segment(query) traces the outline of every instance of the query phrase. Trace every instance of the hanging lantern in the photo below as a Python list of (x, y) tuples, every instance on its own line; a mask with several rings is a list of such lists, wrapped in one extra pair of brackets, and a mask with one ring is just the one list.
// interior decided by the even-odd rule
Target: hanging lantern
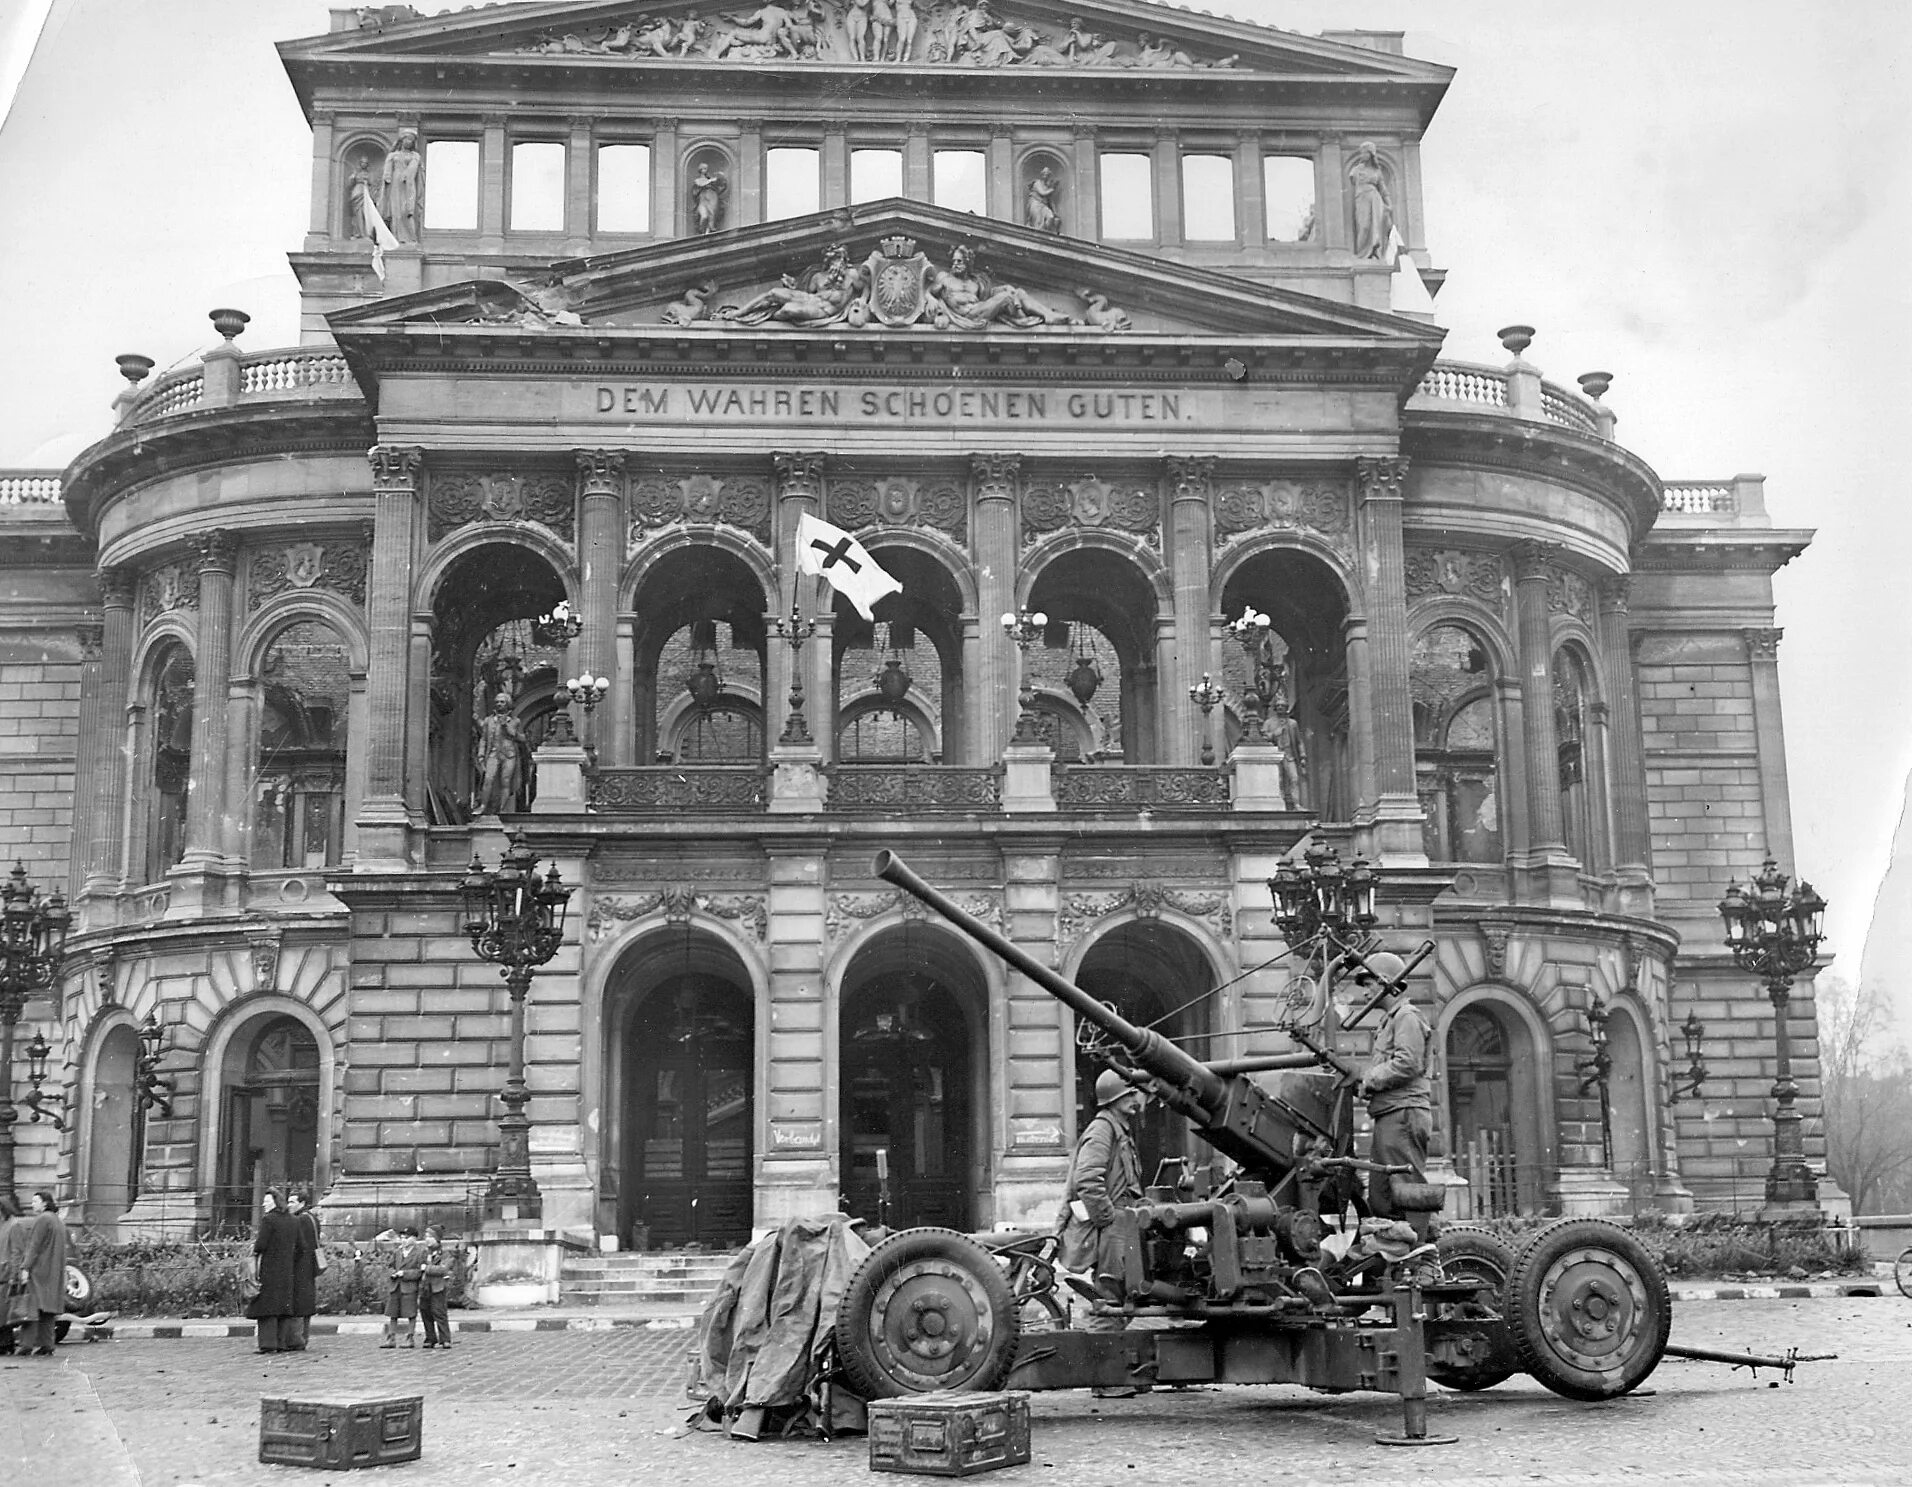
[(877, 690), (887, 704), (894, 708), (903, 701), (914, 680), (897, 656), (892, 656), (886, 663), (883, 669), (874, 676), (874, 683)]
[(1066, 684), (1080, 706), (1086, 707), (1093, 698), (1103, 679), (1101, 671), (1090, 654), (1078, 655), (1074, 668), (1065, 677)]
[(686, 687), (698, 707), (708, 711), (721, 695), (723, 688), (722, 679), (718, 676), (714, 662), (707, 660), (698, 663), (697, 670), (686, 679)]

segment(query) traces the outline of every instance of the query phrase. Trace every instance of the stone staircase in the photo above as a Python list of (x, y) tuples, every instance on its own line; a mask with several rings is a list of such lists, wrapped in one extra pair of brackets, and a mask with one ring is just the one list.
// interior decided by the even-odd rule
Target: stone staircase
[(622, 1252), (571, 1257), (563, 1262), (560, 1280), (560, 1304), (664, 1312), (695, 1313), (708, 1301), (734, 1254), (727, 1251), (678, 1250), (674, 1251)]

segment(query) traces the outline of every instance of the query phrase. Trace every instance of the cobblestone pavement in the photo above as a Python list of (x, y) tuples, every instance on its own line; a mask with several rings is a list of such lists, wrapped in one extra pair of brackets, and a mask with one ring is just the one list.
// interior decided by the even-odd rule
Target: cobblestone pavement
[[(743, 1442), (682, 1431), (686, 1330), (633, 1327), (602, 1331), (462, 1334), (451, 1353), (382, 1351), (370, 1336), (325, 1337), (306, 1355), (258, 1356), (240, 1339), (121, 1340), (64, 1347), (54, 1360), (0, 1359), (0, 1480), (93, 1487), (285, 1483), (359, 1487), (387, 1475), (409, 1487), (459, 1483), (702, 1484), (725, 1487), (828, 1487), (866, 1474), (866, 1442)], [(1383, 1395), (1322, 1396), (1289, 1387), (1164, 1391), (1129, 1401), (1099, 1401), (1078, 1390), (1035, 1396), (1033, 1463), (990, 1475), (991, 1483), (1116, 1484), (1331, 1482), (1340, 1487), (1389, 1487), (1395, 1483), (1546, 1484), (1669, 1483), (1747, 1487), (1906, 1482), (1912, 1475), (1912, 1302), (1814, 1299), (1685, 1304), (1676, 1308), (1673, 1341), (1691, 1346), (1839, 1352), (1838, 1361), (1804, 1365), (1791, 1386), (1712, 1364), (1665, 1360), (1642, 1394), (1597, 1405), (1572, 1404), (1521, 1378), (1474, 1396), (1434, 1391), (1430, 1428), (1462, 1437), (1459, 1444), (1404, 1452), (1374, 1444), (1374, 1434), (1398, 1429), (1399, 1406)], [(326, 1473), (257, 1463), (259, 1396), (417, 1393), (425, 1397), (424, 1460), (382, 1472)]]

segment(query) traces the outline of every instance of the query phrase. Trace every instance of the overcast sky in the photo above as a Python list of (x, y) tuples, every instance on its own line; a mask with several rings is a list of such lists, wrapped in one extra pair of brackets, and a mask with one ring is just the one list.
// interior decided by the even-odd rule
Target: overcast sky
[[(1502, 362), (1495, 329), (1519, 321), (1539, 328), (1528, 358), (1563, 385), (1587, 369), (1611, 370), (1620, 438), (1670, 480), (1763, 473), (1775, 524), (1818, 529), (1815, 544), (1776, 579), (1798, 868), (1826, 894), (1839, 972), (1853, 975), (1912, 763), (1912, 531), (1899, 433), (1912, 406), (1911, 5), (1902, 0), (1782, 5), (1769, 0), (1610, 0), (1595, 6), (1448, 0), (1237, 0), (1232, 14), (1307, 34), (1337, 28), (1405, 30), (1409, 54), (1459, 69), (1424, 147), (1429, 250), (1450, 276), (1437, 304), (1452, 358)], [(143, 351), (165, 367), (216, 341), (205, 312), (231, 304), (254, 315), (242, 345), (255, 351), (296, 342), (296, 292), (283, 255), (299, 246), (308, 216), (309, 136), (271, 43), (327, 29), (320, 0), (56, 0), (0, 138), (0, 286), (0, 467), (58, 466), (107, 430), (117, 352)], [(0, 44), (18, 44), (46, 0), (0, 0)]]

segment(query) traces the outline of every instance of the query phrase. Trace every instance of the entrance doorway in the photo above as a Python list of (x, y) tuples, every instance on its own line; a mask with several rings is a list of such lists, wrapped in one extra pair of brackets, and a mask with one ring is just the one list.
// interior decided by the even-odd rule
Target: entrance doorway
[(1446, 1051), (1453, 1159), (1458, 1174), (1469, 1182), (1473, 1217), (1484, 1218), (1539, 1211), (1541, 1174), (1535, 1116), (1538, 1097), (1531, 1040), (1517, 1019), (1485, 1003), (1475, 1003), (1456, 1013), (1447, 1032)]
[(687, 973), (662, 983), (642, 1004), (627, 1033), (624, 1190), (620, 1229), (654, 1248), (695, 1244), (727, 1248), (749, 1242), (752, 1216), (753, 1010), (750, 994), (725, 977)]
[(283, 1013), (264, 1019), (252, 1036), (236, 1038), (226, 1061), (222, 1134), (215, 1204), (216, 1221), (222, 1229), (249, 1231), (259, 1210), (261, 1196), (268, 1187), (310, 1186), (314, 1179), (318, 1144), (320, 1061), (317, 1040), (299, 1019)]
[(89, 1107), (87, 1189), (82, 1222), (97, 1226), (111, 1225), (132, 1206), (138, 1194), (145, 1136), (145, 1111), (134, 1095), (139, 1047), (136, 1030), (129, 1022), (114, 1026), (101, 1038), (92, 1078), (93, 1097)]
[(967, 1230), (972, 1226), (969, 1182), (972, 1115), (971, 1031), (961, 1002), (949, 988), (926, 974), (913, 971), (867, 980), (845, 1000), (840, 1043), (843, 1206), (850, 1215), (876, 1220), (887, 1178), (888, 1203), (883, 1215), (891, 1227), (931, 1225)]

